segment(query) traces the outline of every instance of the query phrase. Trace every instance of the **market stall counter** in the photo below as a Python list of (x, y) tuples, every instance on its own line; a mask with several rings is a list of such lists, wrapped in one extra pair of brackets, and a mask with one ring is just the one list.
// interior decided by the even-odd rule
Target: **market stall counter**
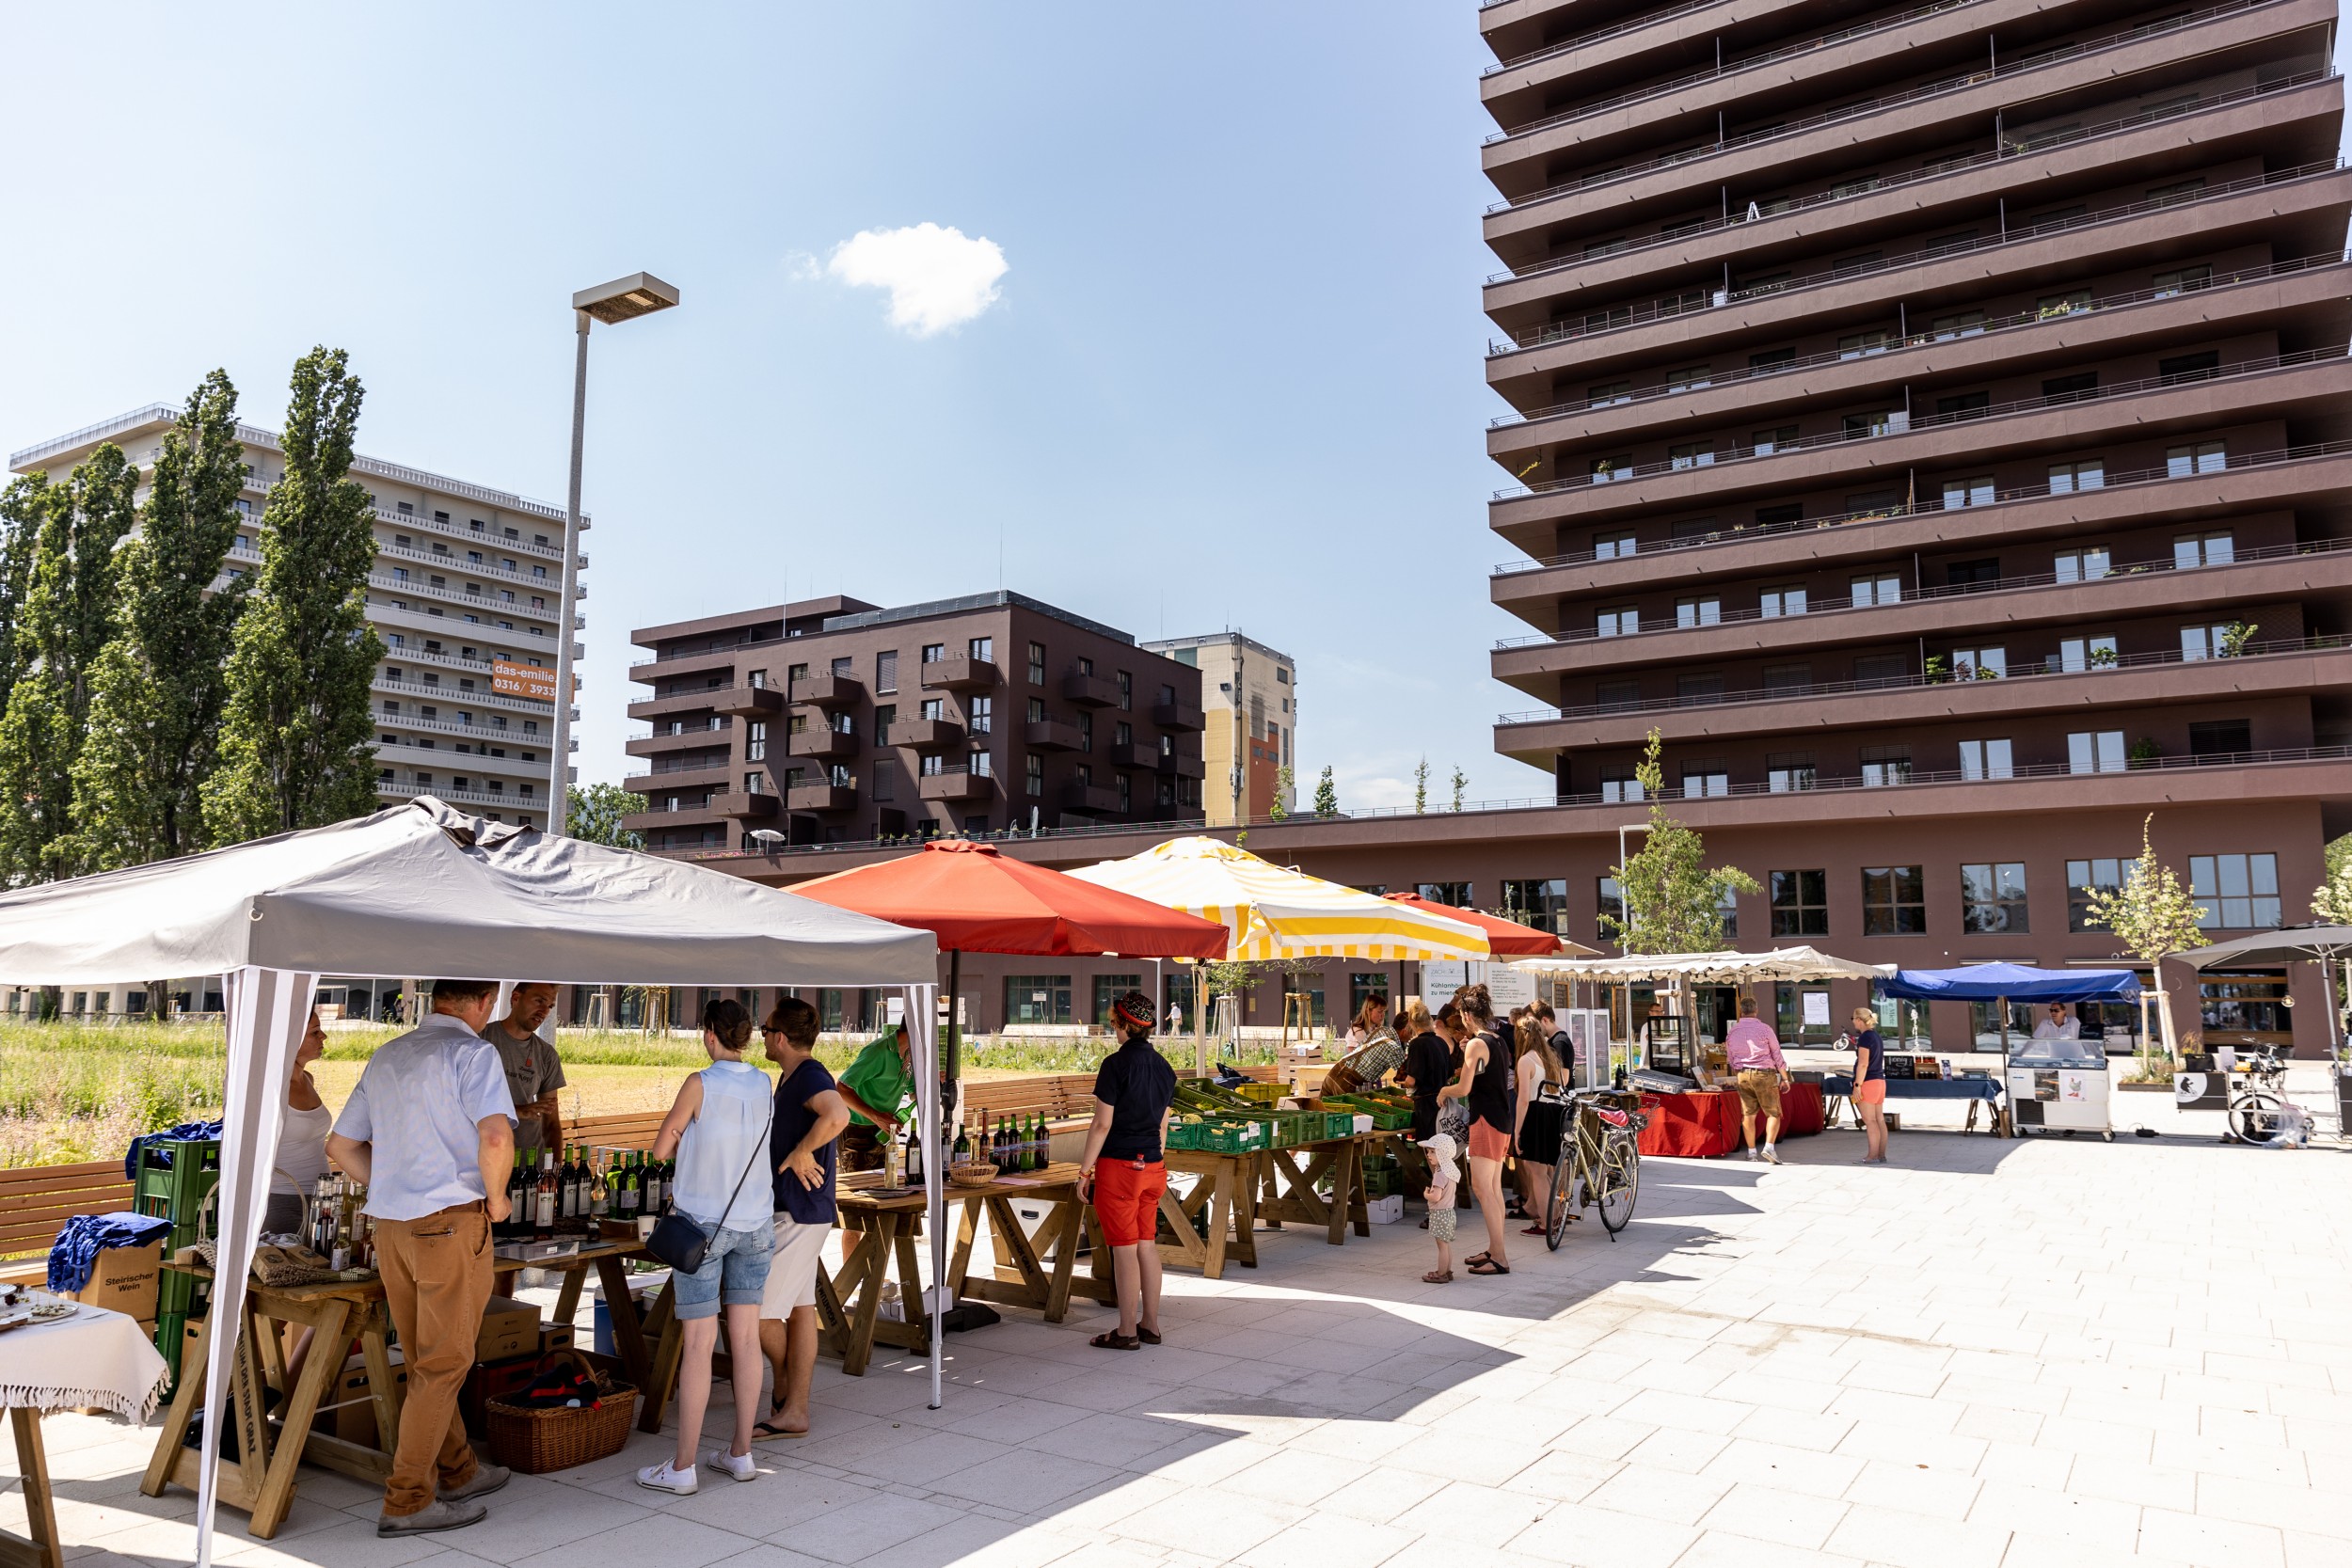
[[(1737, 1153), (1744, 1147), (1740, 1095), (1729, 1089), (1699, 1089), (1678, 1092), (1643, 1090), (1642, 1106), (1649, 1119), (1639, 1139), (1640, 1151), (1646, 1156), (1708, 1158)], [(1824, 1085), (1800, 1080), (1783, 1088), (1781, 1138), (1817, 1134), (1824, 1131)]]
[(66, 1548), (58, 1533), (40, 1421), (47, 1411), (98, 1407), (132, 1423), (145, 1423), (169, 1377), (169, 1369), (134, 1319), (94, 1305), (72, 1303), (42, 1291), (12, 1287), (0, 1303), (0, 1387), (5, 1389), (27, 1524), (25, 1535), (0, 1529), (0, 1564), (11, 1568), (63, 1568)]
[[(1963, 1134), (1976, 1132), (1979, 1105), (1985, 1109), (1989, 1135), (2011, 1136), (2010, 1115), (2000, 1083), (1989, 1078), (1917, 1079), (1890, 1078), (1886, 1083), (1887, 1099), (1965, 1101), (1967, 1115), (1962, 1130)], [(1850, 1073), (1826, 1077), (1819, 1090), (1828, 1101), (1828, 1121), (1835, 1125), (1841, 1109), (1851, 1101), (1853, 1084)]]

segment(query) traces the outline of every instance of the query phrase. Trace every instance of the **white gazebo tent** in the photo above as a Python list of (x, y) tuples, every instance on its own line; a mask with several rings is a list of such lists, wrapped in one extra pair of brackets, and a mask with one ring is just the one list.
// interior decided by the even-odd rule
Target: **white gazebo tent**
[[(937, 951), (934, 937), (706, 869), (463, 815), (428, 797), (364, 817), (195, 856), (0, 895), (0, 979), (25, 985), (106, 984), (142, 978), (223, 974), (229, 1016), (217, 1269), (212, 1308), (226, 1323), (241, 1321), (247, 1269), (263, 1211), (293, 1054), (304, 1032), (319, 975), (516, 977), (575, 985), (906, 987), (910, 1018), (931, 1018)], [(199, 1563), (209, 1563), (221, 1400), (206, 1401), (198, 1522)], [(937, 1098), (934, 1033), (915, 1030), (917, 1093)], [(228, 1388), (236, 1334), (210, 1337), (209, 1386)], [(926, 1165), (930, 1222), (942, 1224), (939, 1167)], [(933, 1324), (932, 1405), (939, 1403), (939, 1325)]]
[(1629, 955), (1616, 958), (1543, 958), (1511, 960), (1511, 966), (1564, 979), (1626, 987), (1642, 982), (1670, 986), (1679, 993), (1686, 988), (1702, 984), (1748, 986), (1786, 981), (1877, 980), (1893, 975), (1894, 965), (1872, 965), (1836, 958), (1801, 944), (1762, 952), (1725, 950), (1689, 954)]

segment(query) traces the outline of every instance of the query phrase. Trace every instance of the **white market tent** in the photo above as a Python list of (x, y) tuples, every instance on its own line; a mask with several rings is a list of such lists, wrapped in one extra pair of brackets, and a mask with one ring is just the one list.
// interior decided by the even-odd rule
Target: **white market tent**
[(1727, 950), (1681, 955), (1632, 955), (1617, 958), (1544, 958), (1509, 960), (1510, 967), (1571, 979), (1620, 984), (1652, 982), (1704, 984), (1750, 984), (1783, 981), (1876, 980), (1893, 975), (1894, 965), (1872, 965), (1838, 958), (1808, 946), (1795, 946), (1756, 953)]
[[(199, 855), (0, 895), (0, 982), (60, 986), (223, 974), (229, 1017), (217, 1270), (212, 1311), (240, 1322), (247, 1270), (265, 1203), (292, 1063), (322, 973), (386, 977), (519, 977), (567, 985), (907, 987), (911, 1019), (934, 1017), (936, 942), (932, 936), (699, 867), (469, 816), (427, 796), (373, 816)], [(209, 1563), (221, 1399), (206, 1401), (199, 1516), (199, 1563)], [(916, 1081), (925, 1117), (937, 1120), (936, 1034), (916, 1029)], [(227, 1389), (238, 1336), (219, 1333), (209, 1341), (210, 1387)], [(934, 1231), (942, 1225), (938, 1166), (925, 1170)], [(933, 1324), (933, 1405), (938, 1402), (940, 1325)]]

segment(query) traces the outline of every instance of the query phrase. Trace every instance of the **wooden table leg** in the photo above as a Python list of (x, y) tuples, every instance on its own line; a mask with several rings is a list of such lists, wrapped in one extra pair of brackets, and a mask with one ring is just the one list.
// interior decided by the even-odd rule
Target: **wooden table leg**
[(376, 1303), (360, 1335), (361, 1353), (368, 1374), (372, 1403), (382, 1451), (389, 1456), (396, 1449), (400, 1411), (405, 1399), (402, 1384), (395, 1378), (389, 1359), (387, 1333), (389, 1314), (385, 1303)]
[(28, 1520), (29, 1536), (22, 1537), (0, 1531), (0, 1563), (29, 1568), (63, 1568), (64, 1558), (55, 1514), (53, 1492), (47, 1470), (40, 1411), (15, 1406), (9, 1414)]
[(675, 1390), (682, 1352), (682, 1329), (675, 1312), (673, 1291), (666, 1284), (641, 1325), (641, 1336), (652, 1344), (644, 1380), (637, 1384), (641, 1390), (640, 1430), (658, 1434), (665, 1419), (666, 1406)]
[(859, 1276), (844, 1347), (843, 1370), (846, 1375), (862, 1376), (870, 1363), (881, 1298), (881, 1286), (887, 1275), (892, 1248), (892, 1234), (898, 1227), (897, 1217), (885, 1212), (877, 1215), (866, 1244), (862, 1248)]
[(1202, 1206), (1206, 1214), (1206, 1244), (1202, 1267), (1205, 1279), (1221, 1279), (1232, 1241), (1236, 1197), (1234, 1191), (1238, 1169), (1230, 1162), (1219, 1162), (1218, 1166), (1200, 1179), (1208, 1188)]
[[(273, 1539), (292, 1507), (305, 1443), (327, 1386), (340, 1374), (353, 1303), (332, 1298), (320, 1303), (321, 1320), (314, 1330), (313, 1348), (322, 1353), (309, 1358), (284, 1404), (281, 1432), (267, 1456), (265, 1473), (259, 1460), (268, 1438), (268, 1422), (261, 1417), (258, 1397), (251, 1413), (241, 1417), (242, 1464), (258, 1487), (247, 1528), (257, 1539)], [(259, 1366), (248, 1371), (241, 1365), (237, 1394), (240, 1403), (247, 1397), (248, 1386), (259, 1386)], [(271, 1332), (270, 1321), (256, 1314), (247, 1339), (255, 1343)], [(240, 1362), (258, 1359), (258, 1354), (241, 1352)], [(260, 1442), (245, 1435), (250, 1430)]]
[(1367, 1145), (1357, 1139), (1347, 1145), (1342, 1166), (1342, 1175), (1335, 1188), (1335, 1194), (1346, 1218), (1359, 1237), (1368, 1238), (1370, 1234), (1369, 1211), (1364, 1171)]
[(551, 1321), (556, 1324), (569, 1326), (575, 1323), (587, 1272), (585, 1264), (577, 1264), (563, 1271), (563, 1280)]
[(171, 1481), (195, 1415), (203, 1401), (209, 1360), (209, 1342), (214, 1320), (209, 1316), (201, 1321), (194, 1345), (183, 1347), (183, 1368), (175, 1396), (167, 1412), (157, 1442), (141, 1484), (140, 1491), (150, 1497), (161, 1497)]
[(1035, 1249), (1006, 1197), (993, 1196), (986, 1199), (986, 1209), (993, 1231), (992, 1245), (995, 1252), (1011, 1262), (1021, 1275), (1024, 1288), (1031, 1299), (1029, 1305), (1042, 1308), (1048, 1300), (1050, 1286)]
[(925, 1296), (918, 1254), (915, 1244), (915, 1216), (907, 1215), (896, 1229), (893, 1244), (898, 1270), (901, 1322), (919, 1343), (906, 1347), (914, 1354), (929, 1357), (930, 1315), (924, 1308)]
[(644, 1324), (637, 1312), (629, 1291), (628, 1272), (621, 1258), (609, 1255), (596, 1259), (617, 1357), (622, 1363), (627, 1379), (642, 1389), (647, 1388), (653, 1372)]
[(1082, 1205), (1073, 1196), (1057, 1203), (1051, 1225), (1054, 1261), (1043, 1311), (1045, 1322), (1059, 1323), (1066, 1319), (1073, 1289), (1075, 1259), (1083, 1231)]
[(956, 1242), (951, 1254), (948, 1284), (960, 1296), (968, 1276), (969, 1262), (979, 1227), (980, 1198), (964, 1198), (960, 1207)]

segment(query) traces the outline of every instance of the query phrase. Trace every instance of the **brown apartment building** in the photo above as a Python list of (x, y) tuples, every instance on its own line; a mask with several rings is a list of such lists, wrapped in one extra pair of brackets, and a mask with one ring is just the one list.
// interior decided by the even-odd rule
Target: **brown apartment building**
[(1019, 829), (1200, 820), (1200, 671), (1138, 648), (1129, 635), (1015, 593), (1001, 592), (887, 609), (838, 595), (641, 629), (631, 639), (653, 656), (632, 667), (630, 680), (648, 689), (628, 711), (651, 728), (626, 743), (643, 768), (626, 785), (648, 798), (650, 810), (628, 820), (654, 850), (733, 851), (864, 844), (955, 832), (977, 836)]

